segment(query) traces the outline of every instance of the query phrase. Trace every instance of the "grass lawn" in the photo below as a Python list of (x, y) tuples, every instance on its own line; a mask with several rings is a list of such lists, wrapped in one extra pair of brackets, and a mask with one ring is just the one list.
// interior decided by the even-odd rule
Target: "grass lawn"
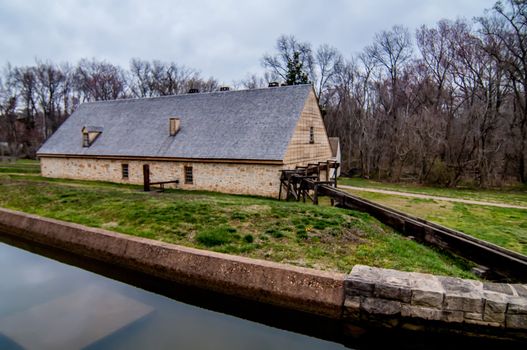
[(208, 192), (172, 190), (164, 193), (143, 193), (140, 186), (83, 181), (52, 180), (36, 176), (34, 172), (24, 173), (17, 169), (18, 174), (0, 174), (0, 206), (48, 217), (182, 245), (332, 271), (349, 272), (354, 264), (360, 264), (411, 271), (416, 271), (469, 278), (476, 278), (469, 270), (471, 266), (467, 262), (402, 237), (367, 214), (332, 207), (280, 201), (258, 197), (230, 195)]
[(523, 206), (527, 206), (527, 186), (523, 186), (509, 187), (501, 189), (482, 189), (461, 187), (455, 188), (447, 188), (423, 186), (417, 184), (399, 183), (388, 183), (358, 178), (345, 178), (343, 177), (338, 180), (338, 184), (360, 187), (388, 190), (437, 196), (466, 199), (489, 202), (504, 203)]
[(361, 197), (401, 211), (460, 231), (473, 236), (515, 251), (527, 255), (527, 210), (492, 207), (427, 199), (413, 198), (369, 192), (348, 190), (349, 192)]
[(40, 170), (38, 162), (29, 160), (17, 160), (16, 163), (6, 162), (0, 162), (0, 173), (14, 173), (35, 174), (39, 174)]

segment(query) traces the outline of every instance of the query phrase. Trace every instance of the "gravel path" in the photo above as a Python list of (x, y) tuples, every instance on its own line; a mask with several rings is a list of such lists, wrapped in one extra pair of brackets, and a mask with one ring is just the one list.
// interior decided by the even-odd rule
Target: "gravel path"
[(395, 191), (378, 189), (366, 188), (351, 186), (342, 185), (338, 185), (339, 188), (352, 190), (355, 191), (359, 191), (370, 192), (408, 197), (416, 198), (429, 199), (444, 201), (457, 202), (461, 203), (487, 206), (491, 206), (505, 208), (522, 209), (527, 210), (527, 206), (522, 206), (510, 204), (502, 203), (480, 201), (465, 199), (454, 198), (412, 193)]

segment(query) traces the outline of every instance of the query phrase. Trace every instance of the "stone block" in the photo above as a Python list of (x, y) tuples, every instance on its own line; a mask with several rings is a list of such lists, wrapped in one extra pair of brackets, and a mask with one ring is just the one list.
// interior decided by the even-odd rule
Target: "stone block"
[(498, 312), (496, 313), (488, 311), (485, 311), (483, 318), (484, 321), (493, 322), (503, 323), (505, 320), (505, 313), (500, 313)]
[(418, 306), (406, 305), (402, 305), (401, 310), (401, 316), (406, 317), (419, 318), (427, 320), (442, 320), (442, 314), (441, 310), (430, 308)]
[(518, 296), (522, 297), (527, 298), (527, 285), (523, 284), (515, 284), (511, 285), (515, 290)]
[(438, 276), (437, 278), (441, 283), (444, 289), (446, 295), (447, 294), (463, 295), (468, 293), (470, 294), (483, 293), (483, 283), (478, 281), (468, 280), (450, 277)]
[(483, 315), (479, 313), (475, 313), (465, 312), (464, 315), (464, 319), (467, 320), (467, 319), (472, 320), (483, 321)]
[(499, 293), (485, 292), (485, 302), (483, 320), (491, 322), (500, 322), (500, 323), (505, 321), (505, 313), (507, 309), (508, 295)]
[(361, 304), (361, 309), (370, 314), (383, 315), (398, 315), (401, 311), (401, 303), (397, 301), (387, 300), (375, 298), (365, 298)]
[(397, 274), (392, 273), (391, 270), (387, 270), (390, 272), (385, 272), (383, 276), (382, 277), (382, 283), (387, 285), (396, 286), (398, 287), (410, 289), (411, 287), (411, 281), (407, 275), (403, 276), (401, 276)]
[(510, 297), (507, 309), (507, 314), (512, 314), (527, 315), (527, 298), (517, 297)]
[(501, 283), (500, 283), (487, 282), (483, 283), (483, 288), (485, 291), (489, 291), (499, 293), (510, 295), (513, 295), (513, 292), (511, 286), (507, 284)]
[(439, 292), (443, 293), (444, 289), (441, 283), (436, 276), (428, 274), (419, 273), (410, 273), (411, 277), (411, 285), (412, 289), (418, 290), (429, 291)]
[(483, 311), (483, 307), (484, 303), (482, 298), (479, 298), (469, 294), (469, 295), (465, 296), (455, 295), (445, 295), (444, 304), (445, 309), (450, 310), (457, 310), (466, 312), (479, 313), (481, 314)]
[(360, 297), (346, 297), (344, 304), (344, 316), (347, 318), (352, 318), (357, 319), (360, 315), (360, 309), (361, 301)]
[(442, 306), (444, 295), (442, 292), (438, 292), (422, 290), (412, 290), (411, 305), (417, 305), (430, 307), (439, 308)]
[(411, 299), (411, 290), (403, 287), (399, 287), (385, 284), (377, 284), (374, 289), (374, 296), (379, 298), (383, 298), (387, 299), (400, 301), (404, 303), (409, 303)]
[(506, 319), (505, 323), (507, 328), (518, 329), (526, 329), (527, 331), (527, 315), (506, 315)]
[(363, 265), (355, 265), (352, 269), (352, 270), (349, 277), (351, 279), (357, 279), (361, 280), (377, 282), (381, 280), (381, 277), (382, 269), (372, 267)]
[(449, 322), (462, 323), (464, 319), (464, 313), (461, 311), (442, 310), (442, 316), (441, 320), (447, 322)]
[(346, 295), (353, 296), (372, 296), (375, 285), (373, 281), (351, 278), (353, 279), (346, 279), (345, 283), (345, 287)]

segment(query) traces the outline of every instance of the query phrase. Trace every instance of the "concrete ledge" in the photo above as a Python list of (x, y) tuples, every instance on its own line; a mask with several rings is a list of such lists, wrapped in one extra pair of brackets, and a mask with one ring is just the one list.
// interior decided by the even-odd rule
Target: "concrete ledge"
[(0, 231), (13, 237), (36, 242), (100, 261), (143, 272), (157, 277), (222, 293), (336, 319), (341, 319), (344, 300), (344, 274), (333, 273), (298, 267), (184, 247), (65, 222), (0, 208)]
[(399, 327), (405, 329), (418, 329), (430, 331), (437, 328), (463, 334), (527, 340), (527, 285), (517, 284), (501, 284), (407, 272), (356, 265), (346, 281), (345, 319), (356, 322), (368, 322), (381, 327)]

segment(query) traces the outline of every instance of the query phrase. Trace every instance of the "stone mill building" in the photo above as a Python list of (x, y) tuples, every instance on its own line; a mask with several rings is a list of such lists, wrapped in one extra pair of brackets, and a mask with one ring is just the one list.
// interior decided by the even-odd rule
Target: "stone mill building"
[(139, 184), (143, 183), (143, 164), (149, 164), (151, 181), (179, 180), (178, 188), (216, 191), (230, 193), (278, 196), (281, 169), (290, 169), (310, 163), (324, 162), (332, 158), (332, 151), (313, 89), (310, 84), (249, 90), (196, 93), (163, 97), (92, 102), (82, 104), (40, 148), (37, 155), (40, 159), (42, 175), (48, 177), (96, 180)]

